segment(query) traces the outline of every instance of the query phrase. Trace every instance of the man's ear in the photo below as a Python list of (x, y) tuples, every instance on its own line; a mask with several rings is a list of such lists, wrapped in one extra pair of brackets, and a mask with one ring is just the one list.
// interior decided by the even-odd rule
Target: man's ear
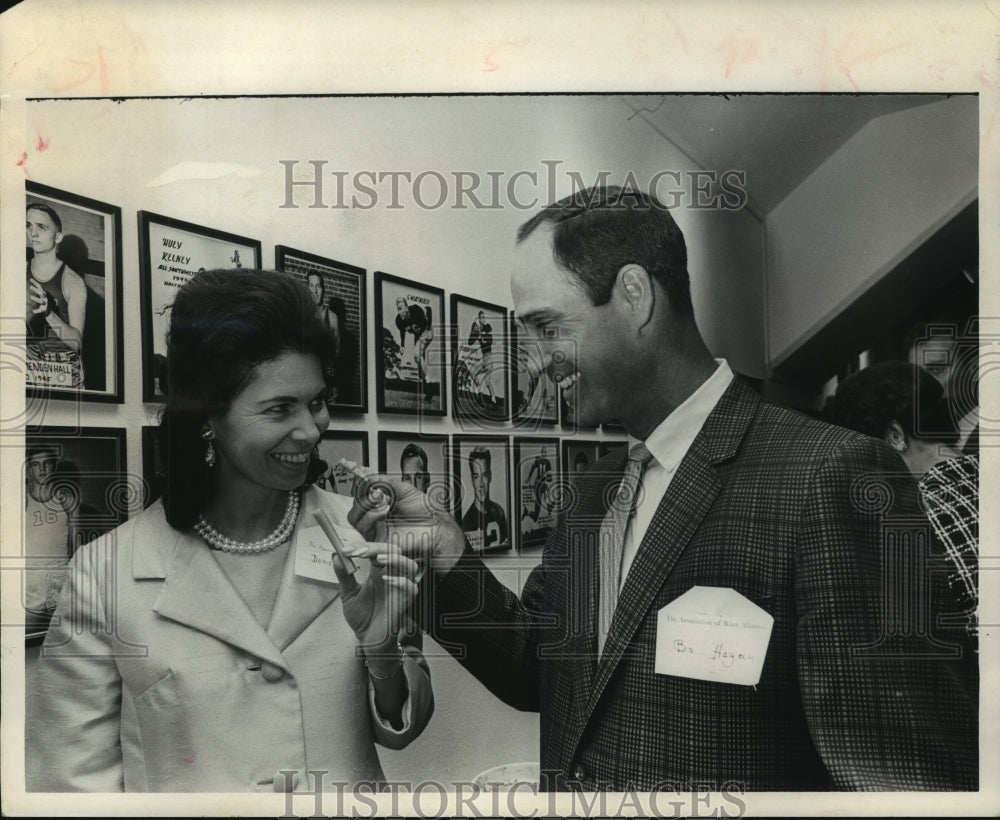
[(887, 427), (884, 436), (885, 442), (893, 449), (900, 453), (905, 453), (909, 446), (908, 438), (898, 421), (892, 419)]
[(649, 321), (656, 298), (651, 277), (647, 271), (642, 266), (635, 263), (628, 263), (621, 268), (616, 276), (615, 288), (625, 307), (639, 322), (640, 326)]

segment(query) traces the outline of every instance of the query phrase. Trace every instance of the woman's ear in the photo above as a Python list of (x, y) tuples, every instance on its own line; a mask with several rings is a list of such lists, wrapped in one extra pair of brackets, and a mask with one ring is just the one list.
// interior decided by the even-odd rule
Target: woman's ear
[(886, 429), (884, 439), (890, 447), (900, 453), (905, 453), (910, 445), (907, 436), (898, 421), (892, 419)]

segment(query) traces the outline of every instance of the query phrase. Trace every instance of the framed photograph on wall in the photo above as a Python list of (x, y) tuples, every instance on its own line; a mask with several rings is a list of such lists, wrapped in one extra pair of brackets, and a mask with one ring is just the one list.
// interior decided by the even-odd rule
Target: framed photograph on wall
[(509, 366), (507, 335), (509, 311), (504, 307), (452, 293), (450, 299), (452, 339), (453, 417), (466, 422), (502, 422), (510, 417), (507, 370)]
[(352, 496), (356, 477), (346, 471), (334, 469), (342, 458), (360, 465), (369, 466), (369, 455), (368, 434), (364, 431), (334, 431), (328, 430), (322, 434), (318, 445), (320, 457), (326, 462), (327, 467), (323, 474), (316, 479), (315, 484), (323, 489), (343, 495)]
[(600, 442), (595, 440), (574, 439), (562, 439), (562, 468), (567, 479), (573, 479), (576, 475), (589, 469), (600, 457)]
[(169, 327), (170, 309), (177, 289), (199, 271), (226, 268), (261, 268), (261, 245), (259, 241), (140, 210), (139, 214), (140, 278), (143, 350), (143, 400), (147, 402), (163, 401), (166, 375), (166, 334)]
[(278, 244), (275, 248), (275, 266), (306, 284), (316, 304), (318, 314), (330, 329), (337, 341), (337, 354), (334, 377), (334, 389), (327, 403), (331, 413), (363, 413), (368, 411), (367, 364), (366, 270), (362, 268), (283, 246)]
[(628, 440), (604, 440), (600, 442), (598, 450), (600, 459), (602, 458), (614, 450), (621, 448), (628, 449), (629, 445)]
[(375, 272), (375, 307), (376, 387), (378, 412), (446, 416), (446, 386), (444, 312), (444, 290), (381, 272)]
[(528, 338), (512, 313), (509, 321), (510, 385), (512, 408), (511, 418), (515, 429), (536, 429), (542, 425), (555, 426), (558, 421), (558, 403), (557, 386), (546, 370), (541, 345)]
[(467, 435), (453, 435), (452, 440), (452, 467), (458, 492), (455, 507), (455, 514), (472, 549), (478, 553), (507, 550), (512, 546), (510, 524), (510, 458), (509, 439), (505, 436)]
[(113, 403), (123, 403), (123, 366), (122, 233), (121, 208), (26, 180), (26, 308), (25, 382), (28, 395), (36, 400), (43, 397)]
[(528, 549), (543, 547), (556, 520), (559, 497), (559, 442), (558, 438), (524, 437), (517, 436), (513, 438), (514, 448), (514, 510), (519, 512), (518, 540), (517, 545), (518, 553)]
[(127, 474), (125, 429), (116, 428), (88, 428), (81, 432), (75, 427), (28, 427), (25, 433), (24, 474), (26, 491), (23, 515), (21, 608), (25, 612), (26, 640), (39, 641), (44, 638), (69, 561), (76, 550), (124, 522), (141, 494), (141, 482)]
[(457, 494), (452, 473), (449, 468), (448, 449), (449, 436), (442, 434), (427, 434), (396, 431), (380, 431), (378, 435), (378, 472), (395, 475), (413, 484), (427, 495), (429, 501), (436, 510), (450, 512), (454, 510), (454, 500)]

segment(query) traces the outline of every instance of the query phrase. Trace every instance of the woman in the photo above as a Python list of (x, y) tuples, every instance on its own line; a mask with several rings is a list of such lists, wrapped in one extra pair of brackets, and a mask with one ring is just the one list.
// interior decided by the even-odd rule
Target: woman
[(325, 467), (314, 450), (329, 421), (325, 401), (335, 351), (305, 288), (281, 273), (228, 270), (201, 272), (180, 289), (173, 305), (167, 357), (169, 390), (159, 432), (167, 472), (162, 499), (124, 525), (77, 551), (40, 659), (34, 712), (37, 760), (28, 759), (28, 789), (55, 791), (277, 791), (315, 788), (307, 770), (321, 771), (324, 784), (380, 781), (383, 777), (374, 743), (401, 749), (421, 732), (434, 709), (428, 671), (415, 636), (396, 641), (415, 590), (415, 563), (399, 555), (350, 576), (338, 559), (317, 568), (310, 558), (335, 554), (313, 517), (320, 511), (338, 528), (347, 528), (352, 499), (319, 490), (307, 483)]
[(956, 598), (964, 611), (961, 617), (969, 634), (977, 634), (976, 613), (978, 605), (979, 463), (977, 454), (963, 454), (958, 448), (959, 432), (950, 412), (943, 385), (932, 373), (913, 364), (890, 361), (875, 364), (845, 379), (838, 387), (825, 412), (831, 422), (883, 440), (896, 451), (917, 481), (923, 503), (934, 532), (946, 550), (950, 565), (948, 579)]

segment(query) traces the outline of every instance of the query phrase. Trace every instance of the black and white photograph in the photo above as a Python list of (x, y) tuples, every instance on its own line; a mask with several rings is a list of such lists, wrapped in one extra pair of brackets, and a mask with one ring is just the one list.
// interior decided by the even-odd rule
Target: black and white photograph
[(450, 512), (453, 508), (456, 491), (448, 457), (449, 436), (440, 434), (420, 433), (409, 433), (401, 431), (380, 430), (378, 434), (378, 472), (400, 478), (404, 482), (411, 484), (427, 496), (427, 502), (434, 505), (434, 509)]
[(507, 437), (476, 435), (453, 435), (452, 440), (452, 467), (459, 492), (455, 507), (456, 515), (468, 544), (474, 553), (485, 553), (512, 549), (510, 486), (510, 443)]
[(451, 294), (453, 414), (455, 418), (473, 424), (480, 422), (500, 422), (509, 419), (508, 375), (509, 357), (506, 330), (508, 326), (508, 312), (506, 308), (456, 294)]
[(336, 361), (334, 367), (332, 390), (326, 403), (332, 413), (363, 413), (367, 411), (367, 332), (366, 271), (359, 267), (279, 245), (275, 249), (275, 265), (277, 269), (291, 274), (305, 284), (316, 303), (317, 313), (333, 334), (336, 341)]
[(370, 466), (369, 456), (368, 433), (364, 431), (328, 430), (322, 434), (318, 445), (319, 456), (326, 465), (325, 471), (314, 481), (316, 485), (325, 490), (349, 497), (353, 497), (357, 476), (348, 469), (336, 469), (342, 460), (363, 466)]
[(561, 512), (561, 496), (563, 489), (560, 484), (559, 443), (558, 438), (528, 437), (515, 436), (513, 440), (514, 447), (515, 509), (520, 509), (518, 533), (518, 552), (544, 547), (550, 531), (555, 525), (556, 516)]
[(26, 180), (26, 325), (25, 382), (29, 395), (38, 398), (64, 398), (113, 403), (123, 402), (122, 271), (122, 227), (119, 207)]
[(378, 411), (427, 416), (442, 416), (447, 414), (447, 397), (445, 367), (445, 305), (443, 289), (378, 271), (375, 275), (376, 349), (378, 357), (376, 386)]
[[(3, 593), (3, 812), (14, 816), (211, 815), (220, 806), (239, 816), (779, 816), (805, 803), (817, 814), (995, 816), (1000, 802), (996, 746), (1000, 580), (988, 551), (996, 536), (998, 301), (1000, 106), (995, 7), (961, 0), (945, 6), (813, 4), (578, 4), (569, 9), (486, 3), (458, 15), (420, 1), (392, 5), (392, 26), (361, 4), (198, 4), (197, 10), (106, 0), (26, 0), (0, 15), (3, 48), (0, 194), (26, 208), (27, 257), (1, 247), (4, 271), (28, 263), (27, 277), (2, 276), (4, 365), (25, 353), (21, 305), (47, 319), (27, 339), (56, 349), (45, 371), (0, 367), (3, 559), (23, 576)], [(355, 477), (330, 469), (342, 459), (382, 473), (365, 516), (351, 498)], [(152, 445), (161, 417), (172, 432), (162, 453)], [(164, 344), (173, 317), (192, 330)]]
[(601, 442), (597, 440), (570, 438), (563, 438), (561, 442), (561, 463), (564, 474), (568, 480), (574, 480), (596, 463), (602, 455), (600, 451)]
[(125, 429), (92, 428), (80, 433), (70, 428), (40, 427), (26, 430), (24, 458), (25, 504), (22, 520), (23, 545), (22, 606), (26, 638), (29, 644), (40, 643), (51, 620), (62, 585), (66, 578), (68, 563), (78, 549), (124, 521), (142, 488), (126, 474)]
[(139, 214), (140, 282), (142, 298), (143, 382), (143, 400), (149, 402), (163, 402), (166, 376), (166, 342), (173, 300), (178, 288), (200, 271), (218, 269), (261, 268), (261, 241), (141, 210)]
[(519, 326), (515, 315), (511, 313), (510, 326), (510, 360), (512, 411), (512, 418), (515, 428), (536, 429), (541, 426), (555, 426), (559, 419), (558, 388), (551, 375), (551, 365), (546, 360), (544, 342), (528, 336)]

